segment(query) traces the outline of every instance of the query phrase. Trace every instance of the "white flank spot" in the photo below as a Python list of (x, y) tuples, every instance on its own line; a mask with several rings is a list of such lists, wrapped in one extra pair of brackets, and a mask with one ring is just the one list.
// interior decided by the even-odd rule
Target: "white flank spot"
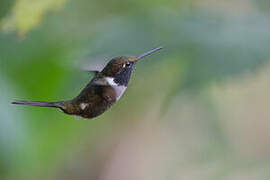
[(110, 86), (119, 86), (114, 82), (114, 78), (110, 77), (106, 77), (105, 80), (107, 81)]
[(80, 106), (83, 111), (84, 109), (89, 105), (85, 103), (81, 103)]

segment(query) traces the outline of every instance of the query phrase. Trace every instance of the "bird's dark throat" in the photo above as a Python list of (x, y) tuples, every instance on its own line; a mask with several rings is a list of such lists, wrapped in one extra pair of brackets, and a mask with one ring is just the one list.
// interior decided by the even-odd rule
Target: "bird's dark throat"
[(123, 86), (121, 85), (127, 86), (130, 79), (130, 77), (132, 72), (132, 68), (124, 68), (124, 69), (115, 75), (114, 80), (115, 83), (121, 86)]

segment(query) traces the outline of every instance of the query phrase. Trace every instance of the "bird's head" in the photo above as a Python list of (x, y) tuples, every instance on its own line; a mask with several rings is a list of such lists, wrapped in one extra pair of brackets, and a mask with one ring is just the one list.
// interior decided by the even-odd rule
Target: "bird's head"
[(163, 48), (164, 47), (159, 47), (152, 50), (142, 54), (138, 56), (122, 56), (116, 57), (109, 61), (109, 62), (102, 71), (102, 74), (106, 76), (107, 77), (112, 77), (117, 84), (127, 85), (127, 84), (129, 80), (133, 69), (135, 65), (138, 61), (144, 57), (153, 53)]

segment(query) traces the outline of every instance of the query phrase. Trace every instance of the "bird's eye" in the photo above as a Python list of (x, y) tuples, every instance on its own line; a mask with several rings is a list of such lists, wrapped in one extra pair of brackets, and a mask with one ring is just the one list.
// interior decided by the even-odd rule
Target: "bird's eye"
[(126, 62), (124, 65), (124, 67), (130, 67), (131, 63), (130, 62)]

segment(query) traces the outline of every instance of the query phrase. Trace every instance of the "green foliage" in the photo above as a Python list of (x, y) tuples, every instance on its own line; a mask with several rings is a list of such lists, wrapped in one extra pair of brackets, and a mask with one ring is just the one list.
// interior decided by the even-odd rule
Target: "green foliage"
[(17, 0), (12, 9), (10, 15), (3, 19), (2, 22), (2, 29), (5, 31), (17, 31), (19, 35), (23, 36), (24, 35), (40, 23), (44, 15), (52, 10), (56, 10), (64, 4), (65, 0), (38, 0), (34, 1), (28, 0)]
[[(149, 1), (137, 0), (119, 1), (82, 0), (76, 1), (54, 0), (17, 0), (12, 3), (8, 0), (2, 0), (0, 4), (0, 19), (2, 31), (0, 37), (0, 112), (1, 116), (0, 127), (0, 173), (0, 178), (15, 179), (55, 179), (59, 176), (65, 179), (63, 174), (68, 173), (73, 163), (85, 171), (75, 171), (84, 178), (101, 171), (102, 165), (88, 165), (103, 162), (106, 156), (106, 152), (111, 150), (121, 137), (126, 137), (132, 126), (141, 126), (140, 122), (163, 126), (172, 128), (167, 132), (184, 131), (188, 142), (191, 134), (173, 124), (182, 123), (181, 128), (190, 125), (189, 129), (199, 131), (194, 133), (200, 141), (201, 152), (180, 153), (188, 154), (183, 168), (203, 166), (208, 163), (217, 163), (217, 169), (212, 177), (219, 179), (226, 177), (234, 167), (228, 166), (235, 163), (230, 146), (230, 142), (224, 132), (224, 128), (219, 121), (216, 108), (207, 93), (202, 95), (212, 84), (221, 83), (230, 78), (234, 78), (247, 72), (253, 73), (262, 67), (267, 65), (269, 60), (270, 32), (269, 14), (258, 13), (259, 9), (240, 15), (232, 15), (229, 10), (223, 10), (227, 13), (213, 13), (210, 8), (204, 8), (194, 1)], [(112, 57), (125, 54), (136, 55), (160, 45), (165, 46), (164, 50), (138, 63), (128, 92), (118, 104), (110, 111), (93, 121), (74, 121), (75, 117), (70, 117), (50, 109), (43, 109), (11, 106), (10, 102), (14, 99), (45, 100), (53, 100), (68, 99), (76, 95), (91, 77), (80, 82), (81, 74), (74, 65), (96, 60), (105, 61), (99, 57), (106, 57), (106, 61)], [(197, 113), (204, 116), (188, 125), (190, 118), (169, 117), (173, 108), (184, 109), (182, 100)], [(174, 156), (175, 161), (163, 169), (170, 171), (177, 168), (178, 152)], [(171, 148), (177, 150), (184, 148), (177, 138)], [(235, 166), (243, 166), (253, 159), (249, 158), (238, 162)], [(148, 116), (157, 109), (156, 117), (148, 121)], [(266, 159), (263, 165), (266, 169), (269, 165)], [(85, 163), (88, 168), (82, 167)]]

